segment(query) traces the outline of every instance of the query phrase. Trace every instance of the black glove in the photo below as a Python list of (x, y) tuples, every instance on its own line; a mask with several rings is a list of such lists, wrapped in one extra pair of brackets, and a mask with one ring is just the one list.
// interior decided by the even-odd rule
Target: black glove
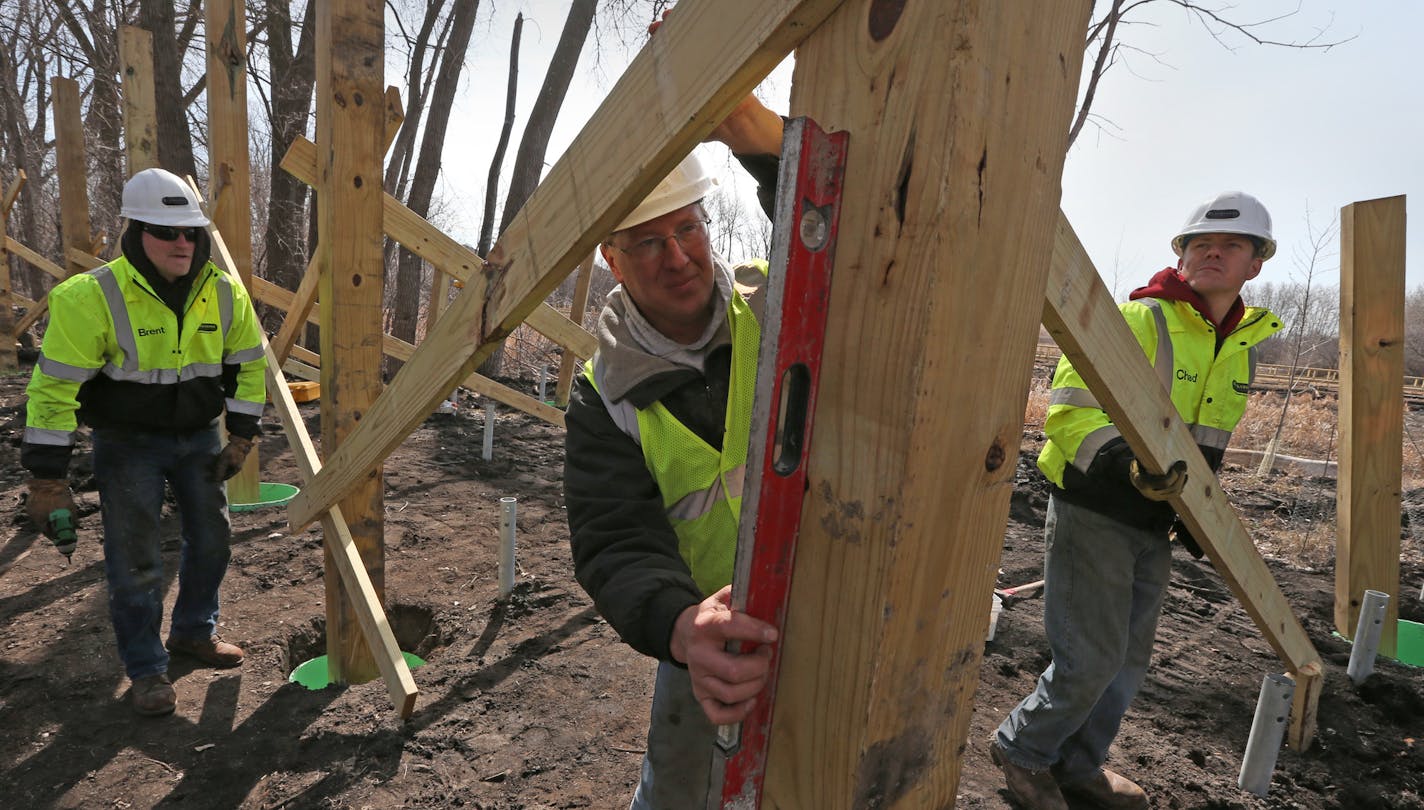
[(253, 445), (253, 440), (230, 434), (228, 442), (215, 458), (210, 471), (210, 480), (217, 481), (226, 481), (235, 475), (242, 469), (245, 459)]
[(1204, 552), (1195, 540), (1191, 533), (1181, 519), (1177, 517), (1171, 528), (1171, 535), (1196, 559), (1203, 559)]

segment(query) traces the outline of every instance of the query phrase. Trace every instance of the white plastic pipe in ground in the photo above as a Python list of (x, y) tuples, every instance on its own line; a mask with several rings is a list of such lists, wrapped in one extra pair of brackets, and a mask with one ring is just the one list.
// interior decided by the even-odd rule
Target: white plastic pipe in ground
[(516, 507), (517, 499), (513, 497), (501, 497), (499, 574), (499, 598), (507, 598), (512, 592), (514, 585), (516, 519)]
[(493, 402), (487, 401), (484, 406), (484, 425), (482, 459), (486, 461), (492, 460), (492, 452), (494, 429), (494, 413), (495, 411)]
[(539, 366), (538, 389), (538, 398), (540, 402), (544, 402), (546, 398), (546, 387), (548, 376), (548, 367), (542, 364)]
[(1366, 590), (1360, 613), (1347, 672), (1354, 684), (1358, 686), (1372, 674), (1377, 653), (1389, 599), (1387, 594), (1374, 590)]
[(1294, 681), (1282, 674), (1268, 674), (1263, 681), (1237, 784), (1241, 789), (1262, 797), (1267, 795), (1286, 727), (1294, 691)]

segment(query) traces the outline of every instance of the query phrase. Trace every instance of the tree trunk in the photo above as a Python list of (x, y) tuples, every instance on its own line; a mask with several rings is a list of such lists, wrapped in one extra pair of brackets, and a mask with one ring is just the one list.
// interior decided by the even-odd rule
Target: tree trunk
[(181, 84), (182, 70), (182, 51), (176, 26), (176, 16), (173, 0), (140, 0), (139, 25), (153, 33), (154, 53), (154, 80), (157, 115), (157, 140), (159, 165), (180, 176), (197, 176), (191, 136), (186, 115), (187, 109)]
[[(569, 13), (523, 135), (511, 175), (511, 186), (504, 205), (500, 227), (501, 234), (532, 193), (541, 179), (549, 140), (593, 20), (598, 0), (571, 0)], [(503, 360), (503, 342), (478, 369), (487, 377), (499, 374)]]
[(511, 133), (515, 117), (515, 104), (517, 96), (518, 61), (523, 21), (523, 16), (521, 12), (516, 17), (512, 38), (509, 65), (505, 113), (500, 138), (492, 160), (487, 180), (484, 210), (477, 251), (480, 256), (486, 255), (491, 245), (500, 171)]
[[(312, 15), (315, 3), (308, 3), (295, 51), (291, 39), (291, 8), (288, 0), (267, 0), (266, 7), (272, 88), (269, 210), (263, 241), (265, 271), (267, 279), (291, 291), (296, 289), (306, 268), (309, 246), (306, 237), (306, 201), (309, 192), (306, 185), (280, 168), (280, 162), (293, 141), (307, 131), (315, 78), (315, 26)], [(264, 321), (281, 321), (280, 313), (273, 313)], [(266, 322), (268, 328), (275, 328), (276, 323)]]

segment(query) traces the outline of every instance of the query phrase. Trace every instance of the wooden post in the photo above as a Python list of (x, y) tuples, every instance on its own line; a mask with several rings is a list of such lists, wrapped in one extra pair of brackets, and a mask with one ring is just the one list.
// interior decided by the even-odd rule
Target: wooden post
[[(577, 278), (570, 308), (569, 318), (581, 327), (588, 300), (591, 278), (595, 268), (596, 251), (588, 257), (577, 269)], [(566, 347), (562, 354), (555, 396), (555, 404), (561, 408), (567, 408), (574, 375), (580, 358), (573, 356)]]
[(1350, 204), (1341, 209), (1340, 367), (1339, 424), (1340, 441), (1337, 522), (1335, 625), (1340, 634), (1353, 639), (1366, 588), (1389, 594), (1390, 598), (1378, 649), (1383, 655), (1395, 656), (1400, 588), (1400, 560), (1403, 397), (1399, 385), (1404, 373), (1405, 201), (1404, 195)]
[(153, 41), (151, 32), (138, 27), (125, 25), (120, 28), (120, 48), (123, 109), (123, 125), (128, 173), (130, 177), (140, 171), (160, 166), (157, 150), (157, 123), (153, 63)]
[(16, 345), (20, 335), (16, 330), (13, 308), (15, 300), (12, 288), (12, 281), (9, 255), (5, 248), (6, 235), (8, 231), (8, 218), (14, 202), (28, 178), (23, 170), (19, 170), (16, 177), (0, 203), (0, 370), (18, 370), (18, 354)]
[[(246, 83), (246, 21), (244, 0), (210, 0), (206, 3), (205, 22), (207, 41), (207, 91), (209, 134), (209, 191), (215, 226), (223, 235), (235, 267), (245, 287), (251, 290), (252, 262), (250, 201), (251, 193)], [(240, 505), (260, 502), (260, 453), (254, 449), (245, 460), (242, 470), (227, 482), (229, 501)]]
[[(382, 334), (383, 265), (382, 260), (382, 156), (384, 151), (383, 6), (380, 0), (332, 0), (318, 4), (316, 130), (323, 147), (318, 154), (318, 217), (321, 316), (322, 438), (328, 458), (352, 435), (381, 391), (381, 345), (370, 336)], [(356, 618), (328, 547), (327, 606), (328, 651), (332, 681), (358, 683), (373, 679), (377, 673), (371, 654), (356, 629)], [(377, 468), (364, 472), (360, 483), (344, 492), (340, 505), (352, 529), (353, 539), (378, 596), (384, 593), (383, 488), (381, 471)]]
[(51, 83), (56, 139), (57, 168), (59, 176), (62, 241), (65, 251), (66, 275), (71, 276), (87, 269), (69, 256), (70, 248), (89, 253), (92, 243), (90, 226), (83, 128), (78, 84), (72, 79), (56, 76), (51, 78)]
[(951, 807), (955, 798), (1011, 491), (1060, 191), (1060, 178), (1090, 3), (965, 2), (856, 0), (847, 3), (798, 50), (790, 110), (850, 136), (819, 395), (766, 776), (764, 807)]
[[(327, 459), (327, 467), (288, 505), (289, 524), (304, 527), (370, 473), (507, 334), (541, 304), (544, 298), (681, 159), (705, 138), (760, 81), (839, 4), (840, 0), (687, 0), (637, 56), (607, 98), (500, 237), (481, 273), (476, 273), (346, 443)], [(629, 115), (644, 121), (638, 138), (626, 137)], [(727, 18), (740, 21), (737, 37), (723, 37)]]

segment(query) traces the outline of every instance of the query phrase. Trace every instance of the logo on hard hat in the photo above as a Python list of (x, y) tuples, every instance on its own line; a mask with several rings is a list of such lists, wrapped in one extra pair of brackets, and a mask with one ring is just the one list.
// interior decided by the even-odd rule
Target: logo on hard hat
[(189, 204), (188, 198), (181, 196), (166, 196), (161, 199), (162, 204), (170, 206), (185, 206)]
[(1241, 215), (1239, 209), (1212, 209), (1205, 213), (1205, 219), (1237, 219)]

